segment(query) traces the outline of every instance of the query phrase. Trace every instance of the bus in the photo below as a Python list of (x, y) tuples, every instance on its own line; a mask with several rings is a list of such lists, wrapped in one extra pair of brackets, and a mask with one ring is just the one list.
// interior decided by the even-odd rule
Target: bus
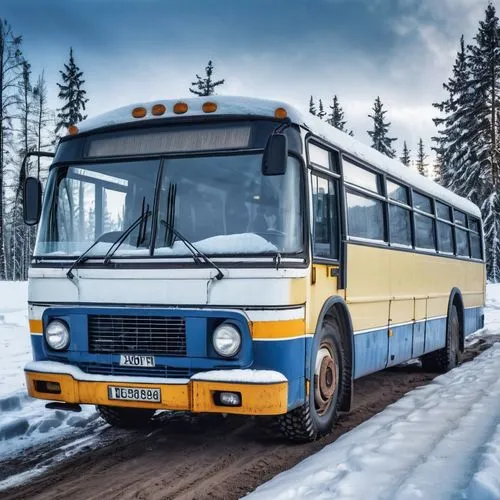
[(298, 441), (314, 440), (330, 431), (339, 413), (350, 411), (354, 379), (418, 358), (426, 371), (447, 372), (460, 362), (465, 336), (482, 327), (485, 292), (484, 241), (479, 207), (318, 119), (281, 102), (251, 98), (212, 96), (130, 105), (71, 126), (56, 150), (43, 194), (39, 179), (28, 176), (24, 188), (24, 222), (39, 226), (29, 276), (29, 323), (34, 360), (24, 367), (29, 395), (49, 401), (46, 407), (78, 411), (81, 404), (91, 404), (112, 426), (133, 427), (146, 425), (158, 410), (220, 413), (273, 417), (286, 437)]

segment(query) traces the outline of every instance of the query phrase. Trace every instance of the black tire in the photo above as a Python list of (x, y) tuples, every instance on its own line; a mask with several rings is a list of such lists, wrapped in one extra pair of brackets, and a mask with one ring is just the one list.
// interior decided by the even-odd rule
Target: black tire
[(115, 407), (98, 405), (96, 409), (100, 416), (102, 418), (109, 424), (115, 427), (131, 429), (145, 427), (149, 424), (156, 410), (147, 409)]
[(450, 310), (447, 323), (446, 346), (439, 350), (432, 352), (421, 357), (422, 366), (425, 371), (437, 373), (446, 373), (460, 364), (462, 352), (460, 346), (460, 323), (457, 309), (454, 304)]
[[(317, 366), (317, 360), (323, 356), (321, 366), (327, 357), (331, 354), (334, 368), (329, 365), (328, 359), (326, 359), (326, 371), (321, 369), (320, 373), (327, 375), (324, 379), (319, 375), (314, 375), (310, 381), (309, 395), (305, 404), (285, 414), (278, 417), (281, 431), (284, 436), (292, 441), (303, 442), (312, 441), (331, 432), (337, 417), (338, 407), (349, 380), (349, 375), (344, 351), (340, 337), (341, 328), (338, 319), (334, 317), (327, 317), (324, 322), (318, 338), (316, 351), (312, 360), (313, 366)], [(332, 390), (332, 386), (328, 382), (328, 372), (335, 376), (335, 387), (331, 396), (324, 396)], [(324, 393), (321, 387), (320, 378), (323, 379)], [(325, 351), (329, 351), (325, 357)]]

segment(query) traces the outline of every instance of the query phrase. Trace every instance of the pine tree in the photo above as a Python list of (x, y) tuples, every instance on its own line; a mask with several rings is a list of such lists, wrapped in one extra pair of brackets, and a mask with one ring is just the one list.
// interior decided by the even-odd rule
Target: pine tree
[(402, 154), (400, 158), (400, 160), (405, 166), (409, 167), (411, 162), (410, 152), (411, 152), (407, 146), (406, 140), (405, 142), (404, 140)]
[(384, 121), (387, 111), (383, 109), (383, 105), (379, 97), (377, 97), (374, 103), (373, 110), (373, 115), (367, 115), (374, 120), (373, 121), (374, 129), (368, 132), (368, 133), (372, 139), (372, 147), (375, 149), (393, 159), (396, 153), (392, 147), (392, 142), (396, 141), (396, 138), (390, 138), (388, 135), (388, 131), (391, 124), (392, 123)]
[(311, 94), (309, 105), (309, 111), (312, 115), (316, 116), (317, 114), (315, 103), (312, 95)]
[(190, 92), (199, 96), (210, 96), (215, 94), (215, 88), (220, 85), (224, 84), (225, 79), (214, 81), (212, 79), (214, 68), (213, 64), (210, 59), (205, 69), (205, 79), (196, 74), (196, 80), (190, 84), (195, 88), (189, 88)]
[(7, 278), (7, 265), (5, 252), (6, 246), (4, 207), (5, 202), (4, 198), (5, 180), (5, 175), (7, 167), (7, 146), (12, 134), (12, 120), (11, 109), (16, 103), (15, 90), (21, 69), (23, 60), (21, 50), (22, 38), (14, 35), (11, 27), (6, 20), (0, 18), (0, 280)]
[(319, 99), (319, 104), (317, 116), (322, 120), (326, 116), (326, 112), (324, 110), (323, 104), (321, 99)]
[[(50, 145), (50, 141), (47, 135), (47, 128), (51, 120), (47, 102), (47, 91), (44, 74), (42, 71), (33, 89), (33, 106), (34, 118), (32, 124), (33, 133), (36, 143), (36, 148), (39, 152)], [(41, 178), (43, 180), (41, 159), (39, 157), (36, 159), (37, 167), (37, 178)]]
[(419, 173), (424, 176), (427, 176), (427, 168), (426, 168), (428, 164), (426, 163), (427, 155), (425, 152), (422, 138), (420, 138), (418, 144), (417, 155), (416, 166)]
[(70, 48), (69, 62), (64, 65), (64, 71), (60, 71), (62, 83), (57, 83), (59, 90), (58, 97), (65, 103), (57, 114), (58, 122), (56, 128), (56, 134), (62, 128), (67, 128), (71, 125), (75, 125), (87, 117), (84, 113), (88, 100), (86, 91), (82, 88), (85, 81), (83, 78), (83, 71), (76, 65), (73, 54), (73, 49)]
[(329, 124), (342, 131), (347, 132), (346, 127), (345, 129), (346, 122), (344, 118), (344, 112), (339, 102), (337, 95), (334, 95), (333, 100), (332, 106), (329, 107), (331, 111), (327, 119), (327, 121)]

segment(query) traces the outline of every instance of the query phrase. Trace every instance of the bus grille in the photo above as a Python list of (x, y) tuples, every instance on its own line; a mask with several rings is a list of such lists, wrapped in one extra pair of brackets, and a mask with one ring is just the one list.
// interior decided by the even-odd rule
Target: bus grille
[(190, 378), (194, 373), (192, 369), (186, 368), (166, 366), (144, 367), (123, 367), (116, 363), (105, 364), (97, 363), (77, 363), (79, 368), (86, 373), (117, 376), (130, 376), (153, 377), (178, 378)]
[(97, 315), (96, 315), (88, 315), (88, 336), (90, 353), (109, 354), (144, 354), (172, 356), (186, 356), (186, 344), (185, 321), (183, 317)]

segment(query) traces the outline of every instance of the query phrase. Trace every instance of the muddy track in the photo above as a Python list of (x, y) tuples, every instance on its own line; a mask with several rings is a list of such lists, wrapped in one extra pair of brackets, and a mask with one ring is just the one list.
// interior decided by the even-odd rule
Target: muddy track
[[(216, 415), (191, 416), (182, 414), (161, 414), (147, 430), (131, 433), (110, 429), (98, 449), (81, 453), (36, 478), (28, 480), (27, 485), (0, 492), (0, 498), (11, 499), (117, 499), (232, 499), (239, 498), (280, 472), (287, 469), (377, 413), (412, 389), (430, 382), (435, 375), (423, 372), (418, 365), (409, 365), (371, 375), (355, 382), (354, 406), (350, 415), (341, 415), (332, 433), (317, 442), (297, 445), (289, 443), (272, 432), (266, 420), (230, 416), (226, 418)], [(466, 359), (471, 360), (483, 347), (478, 346), (466, 352)]]

